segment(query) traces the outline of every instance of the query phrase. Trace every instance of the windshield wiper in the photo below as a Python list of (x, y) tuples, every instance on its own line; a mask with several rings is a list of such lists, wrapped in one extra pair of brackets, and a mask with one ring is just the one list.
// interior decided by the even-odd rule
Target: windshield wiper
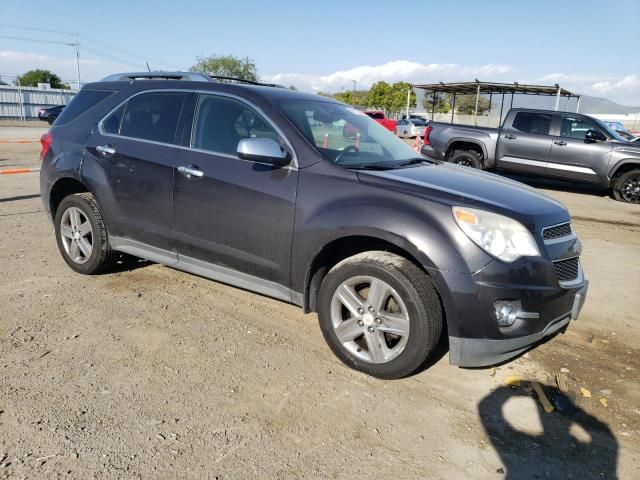
[(349, 169), (366, 170), (378, 170), (376, 171), (389, 170), (393, 169), (397, 166), (394, 165), (384, 164), (361, 164), (363, 165), (358, 165), (346, 166), (344, 167)]
[(412, 158), (395, 165), (401, 167), (408, 166), (426, 163), (427, 164), (432, 164), (436, 163), (432, 161), (421, 157), (415, 157), (417, 158)]

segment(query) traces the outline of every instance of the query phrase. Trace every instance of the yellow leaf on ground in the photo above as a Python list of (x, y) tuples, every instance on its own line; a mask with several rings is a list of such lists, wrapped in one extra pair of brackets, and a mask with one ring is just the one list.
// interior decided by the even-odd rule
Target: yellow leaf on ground
[(522, 381), (522, 378), (518, 375), (510, 375), (503, 380), (505, 384), (511, 387), (516, 387), (520, 385)]
[(583, 396), (583, 397), (587, 398), (591, 398), (591, 392), (587, 389), (583, 387), (581, 387), (580, 390)]
[(608, 406), (608, 399), (606, 398), (600, 398), (600, 402), (606, 409)]

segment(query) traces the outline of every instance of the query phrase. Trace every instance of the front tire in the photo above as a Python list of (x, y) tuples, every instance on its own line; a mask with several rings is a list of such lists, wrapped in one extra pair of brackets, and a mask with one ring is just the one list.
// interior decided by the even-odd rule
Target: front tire
[(90, 193), (80, 193), (65, 197), (57, 208), (54, 220), (57, 244), (61, 254), (68, 265), (76, 272), (89, 275), (100, 273), (112, 267), (115, 262), (115, 255), (110, 246), (106, 227), (94, 196)]
[(336, 356), (348, 366), (378, 378), (391, 379), (402, 378), (416, 371), (438, 344), (442, 330), (442, 308), (436, 291), (429, 277), (413, 263), (403, 257), (384, 251), (371, 251), (359, 254), (344, 260), (332, 268), (322, 282), (318, 299), (318, 315), (323, 336)]
[(480, 156), (477, 152), (469, 150), (456, 150), (449, 159), (449, 162), (464, 166), (472, 167), (473, 168), (482, 169), (482, 164)]
[(634, 169), (617, 176), (614, 181), (612, 186), (613, 188), (613, 195), (616, 200), (629, 203), (640, 203), (640, 169)]

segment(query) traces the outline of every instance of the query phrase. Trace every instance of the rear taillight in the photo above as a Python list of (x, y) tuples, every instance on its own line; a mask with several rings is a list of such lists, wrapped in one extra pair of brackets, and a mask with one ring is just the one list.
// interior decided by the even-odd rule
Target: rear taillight
[(47, 132), (41, 136), (40, 140), (41, 146), (41, 151), (40, 156), (42, 162), (45, 158), (51, 146), (51, 145), (53, 138), (53, 137), (50, 131)]
[(430, 143), (429, 136), (434, 127), (431, 126), (429, 126), (425, 128), (424, 139), (423, 144), (426, 145), (430, 145)]

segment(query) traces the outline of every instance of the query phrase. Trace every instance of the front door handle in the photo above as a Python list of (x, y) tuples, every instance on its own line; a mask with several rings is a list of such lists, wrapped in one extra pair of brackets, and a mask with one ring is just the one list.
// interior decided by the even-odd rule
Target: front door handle
[(198, 178), (203, 177), (204, 173), (197, 166), (191, 165), (189, 167), (181, 166), (178, 167), (178, 171), (182, 174), (186, 176), (187, 178), (196, 177)]
[(98, 145), (97, 147), (96, 145), (96, 150), (103, 156), (108, 157), (112, 156), (117, 152), (114, 148), (109, 145)]
[(554, 144), (560, 146), (565, 146), (568, 144), (564, 141), (554, 141)]
[(514, 135), (510, 134), (506, 134), (504, 138), (512, 140), (510, 139), (515, 139), (518, 138)]

